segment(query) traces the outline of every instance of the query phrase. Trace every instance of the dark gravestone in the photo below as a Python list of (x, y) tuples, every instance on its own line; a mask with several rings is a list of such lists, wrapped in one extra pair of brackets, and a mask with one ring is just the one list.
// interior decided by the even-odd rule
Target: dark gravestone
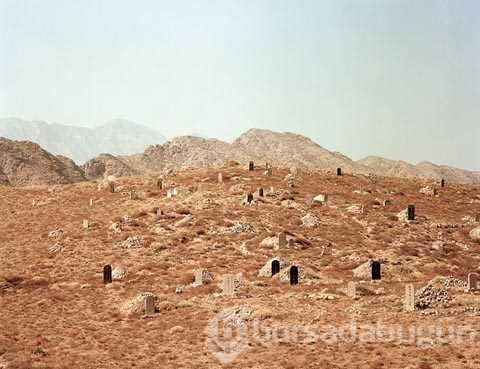
[(441, 179), (441, 186), (442, 188), (445, 187), (445, 180), (443, 179)]
[(251, 203), (253, 200), (253, 195), (252, 193), (248, 193), (247, 198), (247, 203)]
[(162, 179), (157, 179), (157, 188), (159, 189), (163, 189), (163, 184)]
[(103, 269), (103, 280), (104, 284), (112, 283), (112, 269), (111, 265), (105, 265)]
[(411, 221), (415, 220), (415, 206), (413, 205), (409, 205), (408, 207), (408, 211), (407, 218), (410, 222)]
[(289, 273), (290, 281), (290, 285), (297, 285), (298, 283), (298, 267), (296, 266), (292, 266), (290, 269)]
[(251, 161), (249, 163), (249, 171), (254, 171), (254, 163), (255, 162)]
[(373, 261), (371, 266), (372, 268), (372, 280), (380, 280), (381, 278), (381, 266), (380, 262), (376, 261)]
[(341, 176), (342, 175), (342, 171), (341, 168), (337, 168), (337, 176)]
[(277, 260), (273, 260), (272, 263), (271, 268), (272, 272), (272, 276), (273, 276), (278, 273), (279, 273), (280, 269), (280, 262)]
[(258, 193), (259, 191), (259, 197), (263, 197), (264, 196), (264, 192), (263, 188), (259, 188)]

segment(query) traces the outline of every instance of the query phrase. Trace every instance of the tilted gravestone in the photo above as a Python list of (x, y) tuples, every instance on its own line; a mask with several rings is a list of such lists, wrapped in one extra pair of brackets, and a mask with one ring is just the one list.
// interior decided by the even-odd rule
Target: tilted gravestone
[(476, 273), (470, 273), (468, 274), (467, 285), (467, 290), (469, 291), (473, 291), (477, 290), (477, 283), (478, 277)]
[(407, 284), (405, 289), (404, 310), (408, 312), (416, 311), (415, 310), (415, 290), (413, 284)]
[(224, 276), (223, 285), (223, 294), (229, 296), (230, 296), (234, 295), (235, 291), (235, 276), (230, 274)]
[(291, 266), (289, 271), (289, 275), (290, 285), (297, 285), (299, 282), (299, 274), (298, 267), (296, 266)]
[(273, 260), (271, 266), (272, 276), (280, 272), (280, 262), (277, 260)]
[(377, 261), (373, 261), (371, 264), (372, 276), (372, 280), (381, 280), (381, 263)]
[(357, 298), (356, 297), (356, 283), (352, 281), (348, 283), (347, 288), (347, 296), (353, 299)]
[(407, 220), (412, 221), (416, 220), (415, 219), (415, 205), (409, 205), (407, 211)]
[(112, 269), (111, 265), (105, 265), (103, 269), (103, 280), (104, 284), (112, 283)]
[(145, 298), (145, 314), (146, 316), (150, 316), (155, 314), (155, 300), (154, 296), (150, 295), (147, 295)]
[(249, 163), (249, 171), (254, 171), (254, 163), (255, 162), (251, 161)]

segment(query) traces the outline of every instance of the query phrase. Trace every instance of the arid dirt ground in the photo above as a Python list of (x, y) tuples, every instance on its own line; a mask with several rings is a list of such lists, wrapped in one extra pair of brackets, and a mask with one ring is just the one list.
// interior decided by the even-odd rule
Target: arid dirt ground
[[(93, 182), (41, 188), (0, 188), (0, 368), (377, 368), (480, 368), (480, 293), (466, 292), (464, 287), (445, 288), (449, 297), (446, 303), (413, 312), (403, 311), (405, 284), (412, 283), (418, 291), (430, 281), (451, 276), (466, 281), (468, 272), (480, 272), (480, 244), (470, 239), (469, 232), (480, 224), (473, 219), (480, 213), (480, 187), (447, 184), (445, 188), (438, 187), (438, 196), (428, 196), (418, 191), (428, 183), (420, 181), (322, 173), (298, 173), (291, 188), (284, 179), (289, 171), (274, 169), (272, 177), (267, 177), (260, 168), (251, 173), (243, 167), (226, 167), (220, 170), (189, 170), (167, 177), (168, 187), (191, 187), (171, 199), (150, 178), (125, 178), (116, 180), (116, 193), (110, 193)], [(358, 324), (375, 324), (380, 317), (385, 325), (443, 325), (471, 325), (478, 334), (473, 344), (465, 334), (463, 343), (443, 343), (435, 341), (433, 347), (423, 348), (415, 342), (328, 343), (276, 342), (257, 343), (252, 339), (254, 318), (264, 326), (307, 325), (348, 325), (354, 317)], [(240, 312), (248, 327), (248, 347), (230, 364), (223, 365), (205, 346), (205, 326), (222, 308), (233, 308)], [(296, 263), (305, 275), (298, 285), (292, 286), (276, 278), (258, 277), (259, 269), (273, 256)], [(147, 317), (129, 308), (128, 302), (143, 291), (158, 295), (156, 315)], [(353, 270), (370, 259), (382, 260), (382, 280), (374, 282), (353, 275)], [(294, 241), (279, 250), (261, 244), (262, 240), (285, 230)], [(240, 274), (241, 285), (234, 297), (222, 294), (223, 275)], [(106, 264), (126, 270), (125, 278), (103, 285), (102, 270)], [(214, 275), (214, 281), (193, 288), (194, 270), (204, 268)], [(416, 204), (417, 221), (409, 223), (398, 220), (396, 215), (410, 204)], [(256, 197), (253, 205), (241, 205), (246, 192), (265, 188), (265, 198)], [(358, 298), (352, 299), (345, 294), (349, 281), (357, 281)], [(304, 227), (300, 219), (308, 213), (317, 217), (319, 225)], [(311, 204), (310, 198), (322, 193), (329, 195), (327, 204)], [(127, 237), (140, 236), (139, 247), (128, 248)], [(135, 188), (140, 198), (131, 200), (127, 192)], [(175, 224), (189, 214), (193, 216), (189, 224)], [(224, 184), (217, 183), (218, 172), (223, 172)], [(363, 212), (355, 212), (353, 205), (363, 205)], [(89, 228), (83, 228), (83, 219), (89, 219)], [(49, 232), (62, 229), (63, 234)]]

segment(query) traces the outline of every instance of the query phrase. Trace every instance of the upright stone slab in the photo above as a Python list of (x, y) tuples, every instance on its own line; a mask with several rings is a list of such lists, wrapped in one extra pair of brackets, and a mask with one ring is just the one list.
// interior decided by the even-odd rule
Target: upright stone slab
[(115, 191), (115, 183), (111, 181), (109, 181), (108, 184), (108, 189), (110, 193), (114, 193)]
[(468, 276), (467, 283), (467, 287), (468, 291), (473, 291), (477, 290), (477, 282), (478, 278), (477, 274), (473, 273), (469, 273)]
[(156, 185), (158, 189), (163, 189), (163, 183), (162, 179), (157, 179)]
[(273, 260), (271, 264), (271, 275), (273, 276), (278, 273), (280, 272), (280, 264), (279, 260)]
[(233, 296), (235, 293), (235, 276), (230, 274), (224, 276), (223, 285), (223, 294), (229, 296)]
[(298, 267), (294, 265), (295, 266), (291, 266), (289, 272), (289, 277), (290, 285), (297, 285), (299, 282), (299, 272)]
[(409, 205), (407, 211), (407, 220), (412, 221), (416, 220), (415, 219), (415, 205)]
[(263, 188), (259, 188), (258, 192), (259, 196), (260, 197), (264, 197), (264, 192)]
[(105, 265), (103, 269), (103, 280), (104, 284), (107, 284), (112, 283), (112, 269), (111, 265)]
[(442, 188), (445, 187), (445, 180), (443, 179), (441, 179), (441, 186)]
[(356, 297), (356, 283), (352, 281), (350, 281), (347, 286), (347, 296), (353, 299), (357, 298)]
[(278, 235), (278, 248), (281, 249), (286, 247), (287, 245), (287, 237), (285, 232), (280, 232)]
[(405, 290), (404, 310), (408, 312), (416, 311), (415, 310), (415, 290), (413, 284), (407, 284)]
[(83, 222), (83, 227), (84, 229), (88, 229), (89, 227), (89, 221), (88, 219), (84, 219)]
[(137, 199), (137, 195), (135, 190), (131, 190), (129, 193), (129, 199), (131, 200), (135, 200)]
[(273, 194), (275, 191), (274, 187), (272, 185), (270, 188), (270, 194)]
[(91, 198), (89, 202), (89, 205), (92, 206), (93, 206), (94, 202), (95, 201)]
[(254, 163), (255, 162), (251, 161), (249, 163), (249, 171), (254, 171)]
[(223, 175), (222, 173), (218, 173), (218, 182), (219, 184), (223, 183)]
[(341, 176), (342, 174), (342, 169), (341, 168), (337, 168), (337, 176)]
[(371, 263), (372, 279), (373, 280), (381, 280), (381, 263), (378, 261), (374, 261)]
[(150, 316), (155, 314), (155, 301), (154, 296), (151, 295), (147, 295), (145, 298), (145, 314), (146, 316)]
[(248, 193), (247, 196), (246, 200), (248, 204), (249, 203), (250, 204), (253, 200), (253, 195), (252, 193)]
[(35, 207), (36, 205), (36, 201), (34, 198), (32, 201), (32, 206)]

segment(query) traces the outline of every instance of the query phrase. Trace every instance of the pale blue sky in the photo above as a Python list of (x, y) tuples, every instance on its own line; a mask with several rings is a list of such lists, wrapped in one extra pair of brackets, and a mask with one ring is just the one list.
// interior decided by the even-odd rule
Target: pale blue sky
[(154, 127), (169, 137), (194, 132), (229, 140), (251, 127), (296, 132), (307, 135), (326, 148), (340, 151), (356, 159), (372, 154), (415, 162), (426, 160), (480, 170), (480, 0), (398, 0), (245, 0), (137, 1), (103, 0), (0, 0), (0, 117), (17, 117), (76, 125), (94, 126), (119, 116)]

